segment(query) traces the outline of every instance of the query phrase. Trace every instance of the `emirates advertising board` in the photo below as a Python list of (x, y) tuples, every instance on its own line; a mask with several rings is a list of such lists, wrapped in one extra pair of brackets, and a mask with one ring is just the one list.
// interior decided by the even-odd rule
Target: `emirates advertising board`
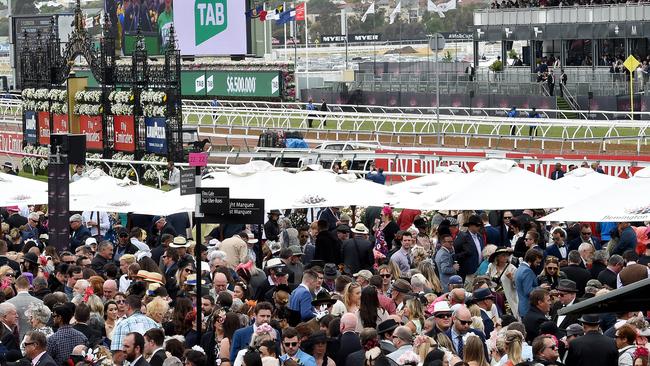
[(101, 151), (103, 147), (102, 142), (102, 116), (90, 115), (80, 115), (79, 120), (80, 132), (86, 135), (86, 146), (88, 150), (95, 151)]
[(247, 32), (245, 10), (245, 2), (240, 0), (173, 0), (173, 17), (180, 50), (182, 55), (242, 55), (247, 53)]
[(113, 117), (114, 125), (114, 148), (116, 151), (131, 152), (135, 152), (135, 131), (134, 116), (130, 115), (116, 115)]

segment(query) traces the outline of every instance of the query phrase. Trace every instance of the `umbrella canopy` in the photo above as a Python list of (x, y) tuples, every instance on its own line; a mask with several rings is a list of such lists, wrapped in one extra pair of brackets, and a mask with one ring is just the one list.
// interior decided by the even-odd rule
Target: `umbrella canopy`
[(552, 184), (560, 188), (563, 192), (563, 196), (567, 205), (588, 197), (624, 180), (621, 178), (599, 173), (590, 168), (577, 168), (565, 174), (563, 178), (552, 181)]
[(70, 184), (70, 209), (73, 211), (100, 211), (126, 213), (130, 212), (147, 213), (147, 208), (151, 203), (159, 201), (164, 198), (164, 192), (157, 189), (145, 186), (137, 183), (126, 178), (122, 180), (109, 176), (99, 170), (93, 170), (77, 181)]
[(598, 193), (592, 195), (575, 202), (539, 220), (545, 221), (578, 221), (597, 222), (646, 221), (650, 220), (650, 198), (648, 194), (650, 187), (650, 168), (641, 169), (631, 178), (623, 180), (602, 190)]
[(30, 205), (43, 204), (48, 204), (48, 196), (47, 192), (48, 186), (46, 182), (36, 180), (8, 174), (4, 173), (0, 173), (0, 206)]
[(552, 185), (552, 180), (521, 168), (512, 160), (491, 159), (477, 163), (473, 171), (467, 175), (468, 183), (449, 196), (434, 203), (428, 209), (445, 210), (472, 210), (476, 209), (493, 210), (545, 208), (562, 207), (564, 203), (562, 199), (560, 189)]
[(558, 315), (579, 314), (604, 313), (610, 313), (640, 311), (650, 310), (650, 277), (614, 290), (602, 295), (587, 299), (558, 310)]
[[(381, 205), (390, 201), (392, 196), (387, 187), (355, 176), (346, 174), (338, 175), (328, 170), (303, 171), (298, 173), (291, 173), (278, 169), (263, 161), (256, 161), (251, 163), (232, 167), (225, 172), (218, 172), (207, 174), (202, 180), (201, 187), (229, 188), (230, 197), (235, 198), (265, 199), (265, 209), (282, 209), (338, 206), (357, 205)], [(195, 196), (180, 196), (180, 190), (177, 189), (166, 193), (164, 199), (149, 206), (148, 210), (164, 214), (175, 212), (193, 212), (195, 207)]]
[(395, 198), (391, 201), (394, 207), (400, 208), (423, 209), (429, 209), (434, 206), (437, 202), (449, 196), (453, 193), (464, 187), (472, 179), (468, 179), (469, 175), (464, 173), (460, 167), (456, 166), (451, 166), (447, 167), (438, 167), (433, 174), (420, 177), (388, 187), (395, 194)]

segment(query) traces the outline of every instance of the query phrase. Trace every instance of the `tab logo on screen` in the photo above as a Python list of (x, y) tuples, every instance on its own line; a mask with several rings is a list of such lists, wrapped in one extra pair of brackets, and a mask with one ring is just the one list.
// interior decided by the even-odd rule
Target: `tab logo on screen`
[(205, 88), (205, 75), (202, 75), (195, 79), (195, 92), (197, 93), (201, 91)]
[(227, 0), (197, 0), (195, 3), (194, 14), (195, 12), (195, 44), (198, 46), (213, 37), (224, 31), (227, 27)]
[(227, 85), (227, 93), (236, 93), (251, 94), (255, 93), (256, 89), (256, 77), (246, 77), (228, 76), (226, 81)]

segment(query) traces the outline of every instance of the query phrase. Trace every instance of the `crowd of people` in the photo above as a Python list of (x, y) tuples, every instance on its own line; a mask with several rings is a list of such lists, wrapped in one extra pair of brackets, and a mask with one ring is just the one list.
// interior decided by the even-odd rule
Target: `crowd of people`
[(389, 207), (370, 207), (353, 212), (337, 207), (323, 208), (312, 216), (306, 210), (270, 211), (265, 225), (205, 225), (201, 241), (194, 241), (186, 214), (157, 217), (89, 212), (76, 213), (70, 216), (70, 243), (49, 243), (45, 206), (1, 208), (0, 273), (0, 361), (10, 365), (192, 365), (280, 366), (437, 365), (479, 366), (550, 365), (647, 366), (650, 325), (643, 310), (596, 314), (560, 314), (558, 310), (647, 278), (650, 260), (650, 228), (640, 223), (543, 223), (537, 220), (546, 213), (532, 210), (429, 213), (407, 209), (397, 213)]

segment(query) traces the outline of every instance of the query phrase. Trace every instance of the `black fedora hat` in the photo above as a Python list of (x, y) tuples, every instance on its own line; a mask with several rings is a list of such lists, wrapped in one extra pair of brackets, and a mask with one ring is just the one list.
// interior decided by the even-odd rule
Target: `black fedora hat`
[(472, 215), (468, 218), (467, 222), (464, 223), (463, 226), (467, 227), (471, 225), (475, 225), (481, 227), (483, 226), (483, 223), (479, 215)]
[(490, 262), (488, 263), (493, 263), (497, 257), (498, 256), (502, 254), (512, 254), (513, 252), (514, 251), (510, 248), (500, 247), (501, 248), (497, 248), (495, 252), (490, 255), (488, 261)]
[(557, 287), (557, 291), (563, 292), (578, 293), (577, 286), (575, 282), (571, 280), (567, 279), (561, 279)]
[(326, 291), (322, 291), (317, 294), (315, 299), (311, 302), (312, 306), (319, 306), (325, 304), (329, 306), (335, 304), (337, 300), (332, 298), (328, 292)]
[(596, 314), (583, 314), (581, 318), (578, 321), (584, 324), (596, 325), (600, 323), (600, 319), (598, 315)]
[(394, 319), (390, 318), (380, 323), (377, 327), (377, 333), (381, 335), (382, 334), (389, 332), (397, 328), (399, 325)]

